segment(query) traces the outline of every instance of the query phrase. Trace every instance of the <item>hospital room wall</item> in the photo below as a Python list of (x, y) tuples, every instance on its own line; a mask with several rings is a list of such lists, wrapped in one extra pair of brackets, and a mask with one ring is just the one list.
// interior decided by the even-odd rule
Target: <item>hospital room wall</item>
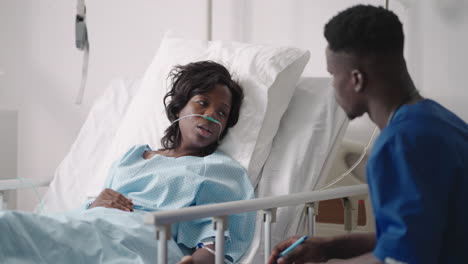
[[(82, 58), (82, 53), (74, 47), (74, 26), (76, 11), (76, 1), (42, 0), (1, 0), (0, 5), (0, 71), (6, 73), (0, 76), (0, 108), (18, 110), (18, 176), (33, 178), (51, 178), (55, 169), (69, 150), (79, 131), (93, 102), (103, 91), (111, 79), (120, 78), (140, 78), (153, 57), (166, 30), (172, 29), (190, 38), (202, 39), (206, 37), (206, 0), (189, 0), (148, 0), (135, 2), (123, 0), (111, 0), (87, 1), (89, 34), (91, 47), (88, 82), (83, 105), (75, 105), (74, 100), (79, 87)], [(37, 202), (32, 190), (18, 192), (17, 204), (20, 210), (32, 210)]]
[[(418, 89), (424, 97), (434, 99), (462, 118), (466, 123), (468, 119), (468, 94), (467, 90), (468, 80), (468, 74), (466, 74), (466, 63), (468, 59), (468, 15), (468, 1), (460, 0), (442, 1), (438, 0), (416, 1), (400, 1), (390, 0), (390, 9), (396, 12), (404, 24), (405, 36), (405, 55), (410, 73)], [(367, 142), (374, 127), (367, 116), (356, 119), (350, 124), (345, 138), (362, 142)]]
[[(201, 39), (206, 37), (206, 0), (187, 1), (143, 0), (137, 4), (124, 0), (87, 1), (91, 48), (89, 75), (83, 106), (73, 105), (80, 78), (82, 53), (74, 48), (74, 29), (75, 1), (41, 0), (1, 0), (0, 5), (0, 70), (6, 73), (0, 76), (0, 108), (18, 109), (18, 176), (40, 178), (50, 177), (71, 146), (93, 102), (102, 92), (110, 80), (116, 78), (139, 78), (151, 60), (165, 31), (171, 28), (184, 37)], [(325, 67), (324, 49), (326, 44), (322, 36), (324, 23), (338, 11), (357, 3), (383, 4), (383, 0), (358, 1), (354, 0), (322, 0), (318, 1), (302, 0), (214, 0), (213, 38), (279, 45), (292, 45), (311, 50), (311, 60), (305, 71), (306, 76), (328, 76)], [(424, 94), (440, 101), (468, 121), (468, 111), (466, 87), (468, 76), (463, 71), (468, 54), (464, 48), (468, 46), (468, 33), (467, 9), (462, 0), (444, 1), (458, 4), (457, 9), (462, 15), (457, 16), (441, 14), (435, 0), (425, 1), (412, 1), (413, 5), (406, 11), (396, 0), (392, 0), (390, 5), (405, 22), (407, 39), (407, 53), (411, 73)], [(372, 127), (367, 117), (351, 122), (348, 138), (364, 142), (369, 138)], [(18, 208), (24, 210), (31, 210), (36, 202), (32, 191), (21, 191), (18, 196)]]
[[(88, 82), (82, 106), (73, 104), (79, 86), (82, 58), (82, 53), (74, 47), (74, 20), (76, 12), (76, 1), (40, 0), (2, 0), (0, 4), (0, 70), (6, 73), (0, 77), (0, 107), (18, 110), (18, 176), (32, 178), (49, 178), (66, 154), (77, 135), (93, 102), (102, 92), (110, 80), (116, 78), (139, 78), (151, 60), (165, 31), (171, 29), (184, 37), (202, 39), (206, 37), (206, 0), (187, 1), (143, 0), (137, 4), (123, 0), (87, 1), (89, 35), (91, 47)], [(325, 76), (323, 49), (325, 42), (321, 36), (322, 26), (337, 11), (360, 1), (350, 0), (293, 1), (239, 0), (214, 0), (213, 39), (225, 39), (277, 45), (292, 45), (311, 50), (314, 59), (305, 70), (308, 76)], [(21, 190), (18, 194), (18, 209), (31, 211), (37, 203), (33, 190)], [(241, 30), (248, 28), (255, 29), (251, 31)]]
[[(468, 121), (468, 94), (465, 88), (468, 82), (468, 76), (465, 72), (465, 63), (468, 58), (468, 51), (463, 47), (468, 47), (468, 0), (452, 0), (448, 1), (432, 0), (419, 1), (401, 0), (389, 0), (389, 8), (397, 14), (404, 25), (406, 40), (405, 52), (410, 72), (417, 86), (424, 96), (437, 100), (464, 119)], [(324, 50), (327, 43), (323, 37), (323, 25), (340, 10), (355, 4), (362, 4), (385, 5), (385, 0), (322, 0), (318, 1), (300, 0), (289, 1), (275, 0), (236, 0), (214, 1), (214, 38), (277, 45), (291, 45), (310, 50), (311, 54), (311, 59), (304, 72), (304, 76), (327, 76)], [(345, 138), (363, 143), (367, 143), (375, 126), (371, 122), (368, 117), (364, 116), (351, 122)]]
[(468, 123), (468, 77), (466, 64), (468, 60), (468, 1), (462, 0), (440, 1), (433, 0), (429, 1), (415, 1), (408, 14), (412, 36), (409, 49), (411, 55), (410, 68), (416, 78), (417, 85), (424, 96), (435, 99), (461, 117), (464, 121)]
[[(239, 41), (263, 44), (294, 46), (309, 50), (311, 54), (311, 58), (304, 71), (304, 76), (315, 77), (330, 77), (326, 69), (325, 50), (327, 44), (323, 34), (323, 28), (327, 21), (341, 10), (357, 4), (368, 4), (384, 6), (386, 0), (296, 0), (292, 1), (276, 0), (230, 0), (218, 1), (214, 0), (214, 15), (213, 38), (219, 39)], [(366, 115), (350, 123), (347, 135), (349, 139), (364, 143), (368, 141), (374, 127)], [(406, 13), (399, 2), (393, 0), (390, 5), (400, 17), (406, 17)]]

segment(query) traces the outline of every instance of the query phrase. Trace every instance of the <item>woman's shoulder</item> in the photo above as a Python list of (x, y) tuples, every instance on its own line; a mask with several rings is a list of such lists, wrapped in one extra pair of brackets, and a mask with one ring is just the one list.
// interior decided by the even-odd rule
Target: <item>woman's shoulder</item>
[(126, 161), (133, 160), (136, 158), (142, 158), (145, 151), (151, 151), (151, 149), (148, 145), (144, 144), (142, 145), (137, 145), (133, 146), (129, 149), (127, 151), (122, 157), (121, 155), (120, 161), (122, 162)]
[(249, 199), (253, 197), (253, 188), (246, 169), (238, 162), (225, 153), (220, 151), (217, 151), (212, 154), (205, 157), (205, 186), (204, 190), (210, 190), (210, 192), (214, 189), (224, 190), (226, 194), (230, 193), (231, 194), (235, 193), (237, 195), (227, 200), (234, 200)]
[(218, 150), (217, 150), (204, 158), (205, 162), (207, 165), (212, 164), (214, 165), (219, 164), (229, 165), (229, 166), (238, 168), (244, 170), (246, 169), (236, 160), (232, 158), (227, 154), (222, 151)]
[(220, 172), (224, 175), (228, 174), (242, 176), (242, 178), (248, 179), (248, 174), (246, 169), (236, 160), (232, 158), (227, 154), (223, 152), (218, 150), (204, 158), (206, 171), (208, 175), (209, 174), (214, 172), (214, 174), (219, 174), (216, 172)]

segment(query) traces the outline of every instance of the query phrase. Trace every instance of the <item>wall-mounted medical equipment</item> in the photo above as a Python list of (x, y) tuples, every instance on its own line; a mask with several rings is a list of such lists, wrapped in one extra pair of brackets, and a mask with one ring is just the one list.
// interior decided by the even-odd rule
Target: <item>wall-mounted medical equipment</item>
[(80, 105), (82, 102), (86, 85), (87, 76), (88, 72), (89, 52), (89, 43), (87, 30), (86, 19), (86, 8), (84, 0), (77, 0), (77, 13), (75, 23), (75, 44), (78, 49), (84, 52), (83, 56), (82, 73), (81, 81), (77, 96), (75, 102), (76, 104)]

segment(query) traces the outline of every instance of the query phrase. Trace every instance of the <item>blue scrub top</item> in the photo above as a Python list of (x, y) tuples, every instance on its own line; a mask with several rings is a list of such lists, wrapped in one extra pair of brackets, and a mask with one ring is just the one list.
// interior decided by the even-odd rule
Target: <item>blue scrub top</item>
[(381, 133), (374, 145), (367, 167), (367, 176), (377, 229), (377, 244), (373, 254), (383, 262), (394, 263), (428, 264), (435, 263), (468, 263), (468, 124), (454, 114), (434, 101), (426, 99), (412, 105), (404, 105), (396, 111), (390, 123)]

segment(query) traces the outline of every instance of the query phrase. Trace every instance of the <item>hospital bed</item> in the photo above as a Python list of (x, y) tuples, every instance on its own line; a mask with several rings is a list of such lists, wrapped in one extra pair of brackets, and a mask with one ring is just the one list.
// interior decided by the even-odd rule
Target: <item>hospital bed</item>
[[(297, 81), (308, 59), (307, 53), (300, 53), (292, 63), (283, 66), (283, 73), (289, 78), (282, 78), (275, 74), (270, 88), (279, 85), (283, 90), (278, 91), (276, 97), (267, 100), (287, 100), (267, 106), (257, 136), (253, 141), (252, 154), (246, 163), (242, 163), (253, 176), (252, 180), (258, 199), (233, 202), (152, 213), (146, 216), (146, 223), (155, 225), (158, 243), (158, 263), (167, 263), (166, 249), (171, 225), (178, 222), (213, 216), (213, 226), (216, 231), (216, 263), (224, 263), (224, 231), (228, 224), (226, 220), (228, 215), (244, 212), (257, 211), (257, 227), (250, 249), (238, 263), (263, 263), (267, 258), (273, 245), (291, 235), (303, 233), (314, 235), (317, 203), (322, 200), (342, 198), (346, 201), (356, 201), (367, 194), (367, 186), (364, 184), (323, 190), (319, 190), (331, 167), (347, 127), (347, 118), (335, 102), (329, 78), (302, 78)], [(39, 181), (23, 179), (0, 180), (0, 196), (4, 190), (45, 186), (50, 186), (38, 208), (53, 211), (67, 210), (77, 206), (98, 193), (107, 169), (99, 157), (104, 156), (111, 160), (120, 155), (119, 150), (124, 149), (136, 139), (130, 132), (122, 129), (122, 125), (129, 116), (140, 113), (133, 108), (148, 96), (141, 93), (150, 82), (154, 84), (151, 73), (162, 73), (161, 69), (173, 65), (174, 61), (167, 62), (165, 56), (170, 57), (171, 51), (164, 53), (160, 50), (174, 49), (179, 53), (184, 45), (196, 47), (194, 53), (208, 47), (207, 59), (214, 59), (209, 56), (222, 56), (217, 60), (224, 63), (232, 70), (236, 71), (236, 66), (225, 60), (227, 55), (223, 52), (236, 50), (236, 45), (244, 44), (194, 42), (169, 39), (161, 47), (154, 61), (141, 80), (115, 80), (95, 103), (77, 139), (53, 178)], [(240, 130), (231, 132), (220, 148), (235, 157), (244, 153), (229, 143), (240, 139), (232, 137), (237, 134), (242, 135), (242, 124), (251, 124), (241, 118), (238, 125)], [(260, 102), (248, 102), (254, 98), (251, 89), (246, 89), (245, 115), (256, 114), (259, 109), (252, 109)], [(356, 216), (354, 202), (345, 203), (348, 231), (354, 226)], [(160, 136), (154, 131), (140, 131), (139, 138), (155, 142)], [(241, 85), (247, 86), (255, 80), (242, 79), (242, 58), (238, 71)], [(79, 175), (88, 175), (94, 170), (100, 177), (82, 179)], [(196, 59), (192, 56), (174, 59), (179, 63)], [(259, 145), (259, 141), (266, 138), (271, 141)], [(292, 50), (279, 50), (286, 53), (290, 57)], [(178, 47), (173, 44), (178, 41), (183, 45)], [(266, 94), (270, 96), (273, 92), (271, 88)], [(126, 120), (134, 125), (135, 119)], [(128, 141), (115, 141), (119, 137)], [(263, 57), (253, 53), (253, 58)], [(276, 114), (275, 118), (271, 118), (272, 113)], [(284, 90), (290, 90), (288, 96)], [(272, 54), (269, 50), (264, 54)], [(255, 45), (249, 48), (257, 49)]]

